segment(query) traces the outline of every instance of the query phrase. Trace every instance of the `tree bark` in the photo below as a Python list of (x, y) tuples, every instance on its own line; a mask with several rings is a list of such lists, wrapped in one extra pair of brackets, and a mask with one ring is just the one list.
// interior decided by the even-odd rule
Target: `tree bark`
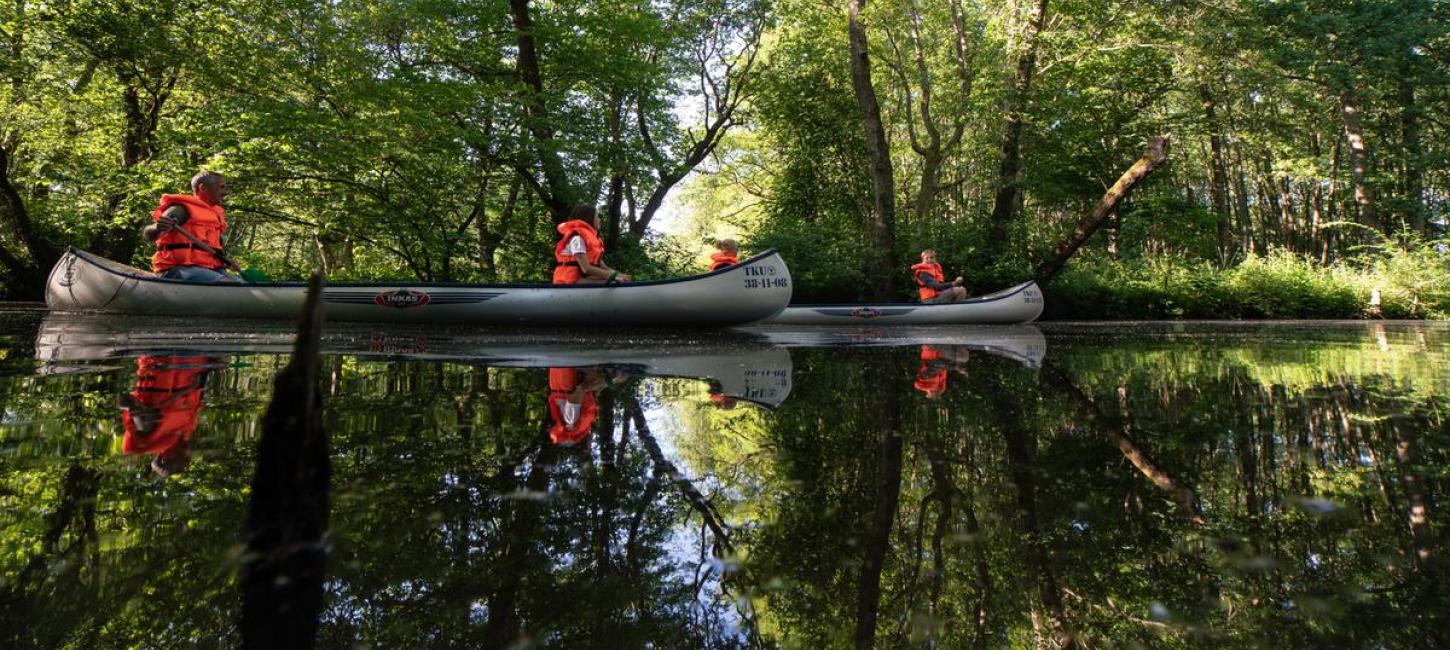
[(1139, 183), (1167, 161), (1168, 136), (1154, 136), (1142, 156), (1127, 170), (1108, 191), (1095, 208), (1078, 222), (1072, 234), (1059, 244), (1053, 256), (1039, 265), (1034, 274), (1039, 285), (1045, 285), (1060, 271), (1062, 267), (1093, 233), (1099, 229), (1109, 214), (1115, 210), (1123, 198)]
[(1224, 158), (1223, 136), (1216, 114), (1216, 106), (1207, 83), (1199, 82), (1199, 92), (1209, 130), (1210, 152), (1210, 198), (1213, 212), (1218, 221), (1217, 226), (1218, 230), (1219, 268), (1227, 268), (1233, 253), (1233, 241), (1231, 225), (1232, 218), (1229, 212), (1227, 193), (1227, 174)]
[(1405, 76), (1409, 73), (1404, 72), (1399, 82), (1399, 93), (1401, 116), (1401, 137), (1404, 150), (1404, 163), (1403, 182), (1408, 226), (1413, 233), (1422, 236), (1426, 234), (1426, 213), (1424, 203), (1423, 163), (1419, 121), (1419, 109), (1416, 102), (1414, 83)]
[(871, 77), (866, 30), (859, 13), (865, 8), (867, 0), (848, 0), (848, 35), (852, 83), (864, 126), (866, 148), (871, 164), (873, 203), (872, 242), (875, 248), (876, 268), (878, 275), (873, 287), (873, 299), (888, 300), (894, 295), (898, 263), (895, 248), (895, 204), (893, 167), (880, 107)]
[(1385, 235), (1389, 234), (1378, 213), (1376, 189), (1369, 177), (1372, 169), (1372, 155), (1365, 140), (1359, 120), (1359, 110), (1357, 102), (1348, 91), (1340, 95), (1341, 116), (1351, 155), (1351, 169), (1354, 186), (1354, 198), (1359, 209), (1361, 222), (1366, 225)]
[(1004, 128), (1000, 146), (999, 185), (991, 215), (988, 242), (988, 252), (996, 254), (1006, 242), (1007, 231), (1022, 203), (1022, 183), (1023, 169), (1021, 145), (1023, 126), (1023, 110), (1028, 98), (1035, 69), (1038, 35), (1044, 27), (1048, 13), (1048, 0), (1037, 0), (1034, 13), (1027, 22), (1022, 37), (1022, 51), (1017, 63), (1013, 83), (1006, 100)]
[(4, 146), (0, 144), (0, 214), (6, 218), (30, 259), (28, 265), (21, 257), (7, 250), (0, 243), (0, 263), (9, 269), (7, 285), (19, 292), (21, 297), (38, 298), (43, 294), (45, 272), (53, 266), (59, 257), (58, 251), (41, 236), (29, 215), (25, 202), (10, 178), (11, 152)]
[(524, 85), (524, 103), (526, 122), (545, 178), (543, 186), (535, 184), (540, 200), (553, 212), (554, 221), (562, 221), (572, 208), (575, 194), (566, 177), (562, 160), (555, 147), (551, 118), (546, 103), (533, 22), (530, 12), (530, 0), (509, 0), (518, 51), (517, 56), (517, 70), (520, 80)]

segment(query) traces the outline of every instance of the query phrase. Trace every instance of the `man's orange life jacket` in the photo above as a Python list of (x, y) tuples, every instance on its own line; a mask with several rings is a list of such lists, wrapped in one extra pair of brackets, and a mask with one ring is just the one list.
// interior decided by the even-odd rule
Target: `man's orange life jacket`
[(936, 263), (919, 263), (911, 267), (913, 280), (918, 284), (919, 290), (919, 296), (921, 301), (926, 301), (933, 298), (938, 295), (938, 291), (926, 285), (919, 276), (920, 273), (927, 272), (936, 282), (940, 283), (944, 281), (944, 275), (940, 265)]
[(572, 368), (549, 368), (549, 384), (548, 409), (553, 424), (549, 432), (551, 442), (556, 445), (574, 445), (588, 436), (598, 413), (597, 395), (586, 391), (581, 401), (578, 415), (572, 425), (566, 422), (560, 402), (568, 400), (580, 382), (582, 371)]
[(721, 251), (710, 255), (713, 262), (709, 270), (713, 272), (720, 269), (739, 264), (737, 256), (727, 252)]
[(571, 220), (561, 224), (556, 228), (562, 237), (556, 247), (555, 254), (557, 265), (553, 272), (552, 284), (574, 284), (583, 278), (583, 273), (573, 256), (565, 253), (565, 247), (575, 235), (581, 237), (586, 248), (586, 257), (591, 266), (600, 264), (604, 250), (604, 244), (591, 224), (581, 220)]
[(132, 454), (140, 453), (163, 454), (180, 445), (187, 444), (196, 428), (202, 408), (203, 377), (213, 360), (207, 357), (176, 357), (146, 356), (137, 360), (137, 383), (131, 395), (139, 404), (159, 410), (158, 423), (151, 431), (138, 431), (130, 410), (123, 411), (123, 453)]
[[(194, 195), (163, 194), (159, 205), (152, 213), (153, 222), (158, 221), (166, 210), (175, 205), (183, 205), (190, 217), (182, 227), (219, 253), (222, 249), (221, 237), (227, 227), (222, 206), (209, 204)], [(201, 249), (178, 231), (164, 231), (155, 242), (158, 249), (152, 258), (153, 272), (160, 273), (174, 266), (196, 266), (216, 270), (223, 268), (224, 264), (219, 258)]]

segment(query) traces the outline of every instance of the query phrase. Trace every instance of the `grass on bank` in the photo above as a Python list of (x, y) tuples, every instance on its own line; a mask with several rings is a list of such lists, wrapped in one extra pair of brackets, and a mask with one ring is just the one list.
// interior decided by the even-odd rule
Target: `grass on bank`
[(1207, 263), (1157, 259), (1132, 262), (1093, 261), (1071, 263), (1046, 289), (1045, 319), (1308, 318), (1393, 318), (1434, 319), (1450, 318), (1450, 260), (1442, 245), (1422, 245), (1408, 251), (1399, 250), (1352, 262), (1320, 265), (1288, 252), (1275, 252), (1265, 256), (1252, 256), (1233, 267), (1220, 270)]

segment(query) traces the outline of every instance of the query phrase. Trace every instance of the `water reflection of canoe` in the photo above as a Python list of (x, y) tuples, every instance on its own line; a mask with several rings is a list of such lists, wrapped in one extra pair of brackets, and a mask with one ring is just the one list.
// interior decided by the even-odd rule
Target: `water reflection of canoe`
[(789, 307), (767, 322), (773, 324), (806, 325), (860, 325), (1012, 324), (1031, 322), (1040, 316), (1044, 307), (1043, 295), (1035, 282), (1029, 281), (995, 293), (970, 298), (963, 302), (943, 305), (929, 305), (914, 303), (843, 304), (829, 305), (798, 305)]
[[(602, 326), (711, 326), (744, 324), (772, 317), (787, 305), (792, 289), (789, 270), (778, 254), (770, 250), (724, 270), (690, 277), (610, 286), (515, 284), (343, 283), (329, 285), (323, 293), (328, 320), (412, 323)], [(151, 315), (273, 319), (295, 319), (300, 312), (305, 290), (305, 283), (205, 284), (163, 279), (154, 274), (72, 249), (54, 267), (47, 282), (46, 301), (51, 310)]]
[(761, 335), (769, 342), (788, 347), (899, 347), (923, 345), (934, 346), (958, 346), (1011, 359), (1032, 368), (1039, 368), (1047, 352), (1046, 339), (1036, 326), (1029, 325), (991, 325), (891, 327), (880, 328), (864, 325), (851, 327), (788, 326), (771, 323), (748, 327), (741, 330)]
[[(609, 366), (642, 376), (692, 378), (713, 381), (722, 395), (774, 408), (786, 399), (791, 389), (792, 364), (789, 351), (752, 335), (728, 332), (678, 332), (642, 338), (608, 333), (586, 335), (568, 331), (482, 332), (433, 327), (389, 326), (386, 332), (361, 324), (336, 323), (327, 325), (321, 340), (323, 354), (390, 359), (411, 359), (528, 368)], [(110, 369), (96, 362), (155, 354), (290, 354), (294, 335), (291, 323), (253, 321), (241, 326), (208, 322), (146, 317), (119, 317), (104, 319), (67, 314), (51, 314), (44, 319), (36, 343), (36, 358), (44, 363), (41, 373), (88, 372)]]

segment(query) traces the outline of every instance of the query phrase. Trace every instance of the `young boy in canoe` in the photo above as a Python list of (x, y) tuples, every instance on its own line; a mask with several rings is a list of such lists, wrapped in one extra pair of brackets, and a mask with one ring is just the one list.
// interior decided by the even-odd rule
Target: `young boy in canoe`
[(967, 292), (963, 286), (963, 279), (959, 276), (950, 282), (945, 282), (941, 266), (936, 261), (935, 252), (932, 248), (921, 252), (921, 263), (911, 266), (913, 278), (918, 286), (920, 301), (925, 304), (947, 304), (966, 300)]
[(152, 270), (163, 278), (206, 283), (236, 283), (242, 280), (223, 272), (227, 269), (241, 271), (237, 266), (218, 256), (222, 248), (221, 238), (227, 228), (222, 201), (227, 194), (227, 183), (221, 175), (204, 170), (191, 179), (192, 195), (164, 194), (152, 216), (154, 223), (145, 227), (142, 232), (145, 239), (156, 244), (157, 250), (152, 259)]
[(712, 272), (724, 268), (738, 264), (739, 248), (738, 241), (728, 238), (717, 240), (716, 244), (717, 252), (711, 255), (712, 264), (709, 269)]
[(556, 227), (561, 236), (555, 252), (556, 264), (552, 279), (552, 284), (613, 284), (632, 281), (630, 276), (616, 271), (603, 263), (604, 244), (598, 233), (601, 225), (595, 205), (581, 204), (572, 209), (569, 220)]

